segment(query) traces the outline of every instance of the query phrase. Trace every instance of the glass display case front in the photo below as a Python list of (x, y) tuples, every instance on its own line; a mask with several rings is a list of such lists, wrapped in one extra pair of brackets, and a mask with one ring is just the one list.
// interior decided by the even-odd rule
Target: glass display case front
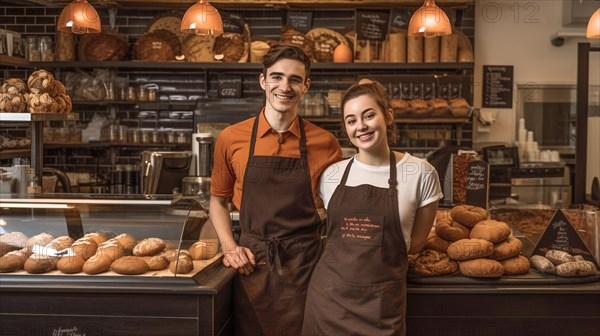
[(184, 283), (195, 284), (203, 271), (219, 264), (222, 254), (211, 223), (205, 211), (189, 203), (184, 206), (172, 205), (170, 200), (25, 199), (2, 198), (0, 202), (1, 206), (0, 221), (0, 238), (1, 248), (0, 269), (2, 281), (20, 281), (27, 277), (42, 277), (49, 280), (66, 281), (81, 281), (81, 277), (93, 277), (90, 281), (116, 281), (138, 281), (154, 283), (178, 281)]

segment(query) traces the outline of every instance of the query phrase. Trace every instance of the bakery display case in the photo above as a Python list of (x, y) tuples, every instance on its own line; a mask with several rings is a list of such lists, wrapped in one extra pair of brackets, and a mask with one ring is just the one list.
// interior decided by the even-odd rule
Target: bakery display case
[[(229, 333), (230, 299), (230, 287), (234, 271), (224, 268), (221, 263), (222, 255), (211, 223), (203, 209), (192, 202), (173, 204), (170, 199), (145, 199), (139, 198), (97, 199), (92, 196), (77, 199), (61, 198), (7, 198), (5, 194), (1, 200), (0, 237), (2, 256), (0, 260), (0, 315), (2, 319), (1, 335), (30, 335), (53, 334), (66, 330), (87, 335), (216, 335)], [(16, 267), (13, 263), (16, 257), (22, 258)]]

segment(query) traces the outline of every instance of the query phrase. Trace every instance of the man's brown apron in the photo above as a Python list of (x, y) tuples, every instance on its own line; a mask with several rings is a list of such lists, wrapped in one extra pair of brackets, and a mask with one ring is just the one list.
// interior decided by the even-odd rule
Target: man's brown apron
[(306, 304), (306, 309), (303, 330), (303, 335), (405, 335), (405, 324), (406, 290), (405, 279), (408, 265), (406, 244), (401, 229), (398, 208), (396, 165), (394, 154), (390, 152), (390, 167), (389, 188), (382, 188), (366, 185), (351, 187), (345, 185), (354, 159), (350, 160), (339, 185), (332, 196), (328, 208), (328, 234), (325, 249), (313, 273)]
[(301, 137), (299, 141), (300, 147), (300, 158), (291, 158), (253, 155), (260, 115), (254, 121), (251, 139), (248, 162), (244, 177), (240, 218), (241, 234), (239, 244), (252, 250), (256, 257), (256, 266), (253, 273), (247, 276), (238, 275), (234, 281), (234, 319), (235, 335), (299, 335), (301, 332), (306, 294), (310, 277), (316, 263), (320, 249), (320, 236), (317, 231), (321, 220), (317, 212), (312, 194), (311, 182), (307, 158), (306, 139), (303, 120), (298, 116)]

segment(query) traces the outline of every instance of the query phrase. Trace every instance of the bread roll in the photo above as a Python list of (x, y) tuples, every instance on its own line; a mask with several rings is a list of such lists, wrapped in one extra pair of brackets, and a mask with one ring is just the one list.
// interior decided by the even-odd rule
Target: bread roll
[(99, 245), (107, 240), (106, 236), (102, 233), (95, 232), (84, 235), (84, 237), (88, 237), (92, 239)]
[(518, 275), (528, 273), (530, 266), (529, 260), (523, 256), (519, 255), (514, 257), (503, 260), (500, 261), (504, 269), (504, 274), (511, 275)]
[(502, 260), (510, 258), (519, 255), (522, 250), (523, 245), (520, 239), (511, 236), (505, 240), (498, 243), (494, 245), (494, 253), (490, 257), (490, 259), (498, 260)]
[(542, 273), (555, 274), (556, 272), (556, 268), (554, 264), (549, 260), (543, 256), (537, 255), (533, 255), (530, 259), (531, 264), (533, 265), (535, 269)]
[(63, 273), (68, 274), (72, 274), (81, 272), (85, 263), (85, 259), (80, 256), (77, 255), (73, 256), (64, 256), (59, 259), (57, 263), (57, 269)]
[(24, 270), (29, 273), (33, 274), (37, 274), (46, 273), (56, 269), (58, 259), (57, 257), (39, 254), (32, 254), (27, 260), (24, 265)]
[(23, 269), (24, 265), (28, 258), (28, 255), (25, 248), (22, 250), (18, 250), (9, 252), (0, 258), (0, 273), (5, 273), (17, 271)]
[(115, 272), (119, 274), (128, 275), (137, 275), (145, 273), (149, 271), (149, 267), (144, 258), (136, 256), (125, 256), (118, 259), (111, 264), (110, 269)]
[(137, 245), (137, 241), (133, 235), (125, 233), (119, 235), (114, 238), (116, 240), (122, 245), (124, 249), (126, 254), (131, 254), (133, 248)]
[(459, 264), (459, 268), (461, 273), (466, 276), (473, 277), (501, 277), (504, 273), (504, 269), (500, 262), (493, 260), (484, 258), (472, 259), (474, 260), (461, 261)]
[(460, 205), (452, 208), (451, 213), (452, 218), (457, 221), (461, 224), (467, 227), (472, 228), (480, 221), (487, 219), (488, 215), (487, 211), (484, 209), (479, 207), (468, 205)]
[(163, 256), (157, 255), (159, 256), (149, 256), (143, 257), (144, 261), (148, 264), (149, 270), (150, 271), (156, 271), (165, 269), (169, 264), (169, 263)]
[(216, 256), (219, 250), (219, 244), (218, 240), (206, 240), (200, 241), (194, 243), (188, 250), (189, 253), (193, 260), (207, 260), (212, 258)]
[(157, 238), (147, 238), (138, 243), (133, 249), (133, 254), (136, 256), (151, 256), (161, 252), (165, 247), (165, 243), (163, 239)]
[(595, 275), (597, 274), (597, 270), (593, 262), (589, 261), (574, 261), (572, 262), (566, 262), (556, 266), (556, 274), (563, 277), (575, 277)]
[(46, 233), (42, 233), (28, 239), (26, 244), (26, 248), (29, 253), (31, 253), (34, 246), (37, 245), (43, 247), (50, 243), (54, 238), (50, 234)]
[(510, 236), (511, 232), (510, 228), (506, 223), (494, 220), (485, 220), (477, 223), (472, 229), (469, 236), (471, 238), (475, 238), (484, 239), (489, 241), (493, 243), (497, 243), (506, 240)]
[(442, 219), (436, 222), (435, 231), (436, 235), (443, 239), (450, 241), (457, 241), (463, 239), (469, 238), (469, 234), (470, 230), (466, 227), (455, 221), (450, 218), (446, 219)]
[(90, 237), (82, 237), (73, 243), (71, 246), (74, 254), (80, 257), (85, 261), (95, 254), (98, 247), (98, 243)]
[(448, 248), (452, 242), (445, 240), (441, 238), (435, 234), (431, 234), (427, 239), (427, 240), (424, 245), (424, 249), (428, 249), (442, 252), (447, 253)]
[(193, 267), (193, 262), (189, 254), (185, 253), (180, 253), (178, 258), (170, 262), (169, 269), (173, 274), (186, 274), (192, 271)]
[(466, 260), (486, 257), (490, 256), (493, 252), (493, 244), (487, 240), (479, 239), (462, 239), (451, 244), (448, 248), (447, 252), (449, 257), (455, 260)]
[(92, 275), (102, 273), (108, 271), (113, 261), (106, 253), (97, 253), (88, 259), (84, 264), (82, 269), (84, 273)]
[(559, 265), (563, 263), (569, 262), (573, 262), (576, 260), (575, 259), (572, 255), (567, 252), (559, 250), (550, 250), (546, 252), (545, 257), (549, 260), (555, 265)]

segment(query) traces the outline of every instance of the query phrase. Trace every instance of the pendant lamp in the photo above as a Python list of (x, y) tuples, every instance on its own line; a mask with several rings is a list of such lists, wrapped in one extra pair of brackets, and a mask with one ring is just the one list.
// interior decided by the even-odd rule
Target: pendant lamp
[(415, 36), (433, 37), (453, 34), (449, 18), (443, 10), (436, 5), (434, 0), (425, 0), (424, 4), (413, 14), (410, 20), (408, 28), (408, 35)]
[(211, 4), (203, 0), (201, 0), (190, 7), (185, 13), (182, 20), (180, 28), (182, 32), (189, 33), (194, 33), (200, 35), (219, 35), (223, 33), (223, 25), (221, 17), (217, 9), (212, 6)]
[(589, 21), (587, 26), (586, 37), (589, 38), (600, 38), (600, 8), (598, 8), (591, 17)]
[(59, 17), (57, 25), (57, 29), (61, 31), (72, 32), (76, 34), (95, 33), (99, 33), (101, 30), (101, 23), (99, 15), (92, 5), (87, 2), (87, 0), (75, 0), (63, 8)]

